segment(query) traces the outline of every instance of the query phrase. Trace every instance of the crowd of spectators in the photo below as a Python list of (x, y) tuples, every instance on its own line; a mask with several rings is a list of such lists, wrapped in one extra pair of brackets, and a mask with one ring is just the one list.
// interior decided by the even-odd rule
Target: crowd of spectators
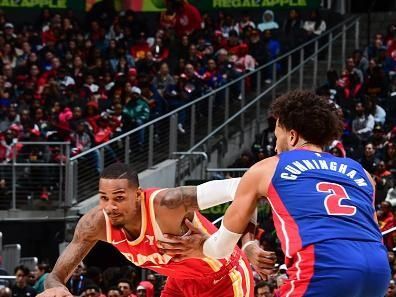
[[(81, 262), (74, 271), (66, 285), (73, 296), (88, 297), (150, 297), (159, 296), (163, 282), (163, 278), (158, 275), (149, 273), (144, 281), (139, 281), (135, 270), (132, 266), (110, 267), (103, 271), (99, 268), (94, 266), (87, 267)], [(50, 266), (42, 262), (31, 270), (26, 266), (22, 265), (16, 266), (14, 270), (15, 282), (3, 281), (0, 285), (0, 297), (34, 297), (44, 291), (44, 283), (47, 276), (50, 271)]]
[[(6, 13), (0, 10), (0, 163), (11, 163), (15, 154), (18, 162), (60, 162), (64, 157), (57, 146), (47, 147), (41, 145), (23, 148), (22, 141), (71, 141), (71, 156), (75, 156), (143, 124), (237, 78), (274, 58), (298, 44), (322, 33), (326, 28), (326, 23), (317, 10), (303, 16), (296, 10), (291, 10), (284, 19), (277, 19), (272, 10), (265, 10), (261, 19), (253, 20), (247, 10), (235, 16), (221, 12), (201, 14), (194, 6), (183, 1), (171, 1), (167, 10), (158, 14), (156, 22), (149, 24), (141, 15), (129, 10), (116, 13), (110, 1), (101, 1), (84, 18), (78, 17), (72, 11), (56, 12), (44, 8), (38, 20), (19, 24), (10, 22)], [(0, 187), (2, 191), (10, 187), (10, 171), (0, 167)], [(178, 133), (188, 133), (187, 113), (179, 112)], [(147, 141), (143, 130), (135, 137), (133, 146), (142, 152)], [(44, 200), (48, 199), (50, 185), (41, 185), (39, 197)], [(236, 99), (241, 99), (240, 84), (231, 93)], [(99, 170), (99, 156), (93, 156), (92, 168)], [(109, 149), (105, 152), (115, 161), (117, 156)], [(271, 84), (271, 78), (268, 74), (264, 81)], [(41, 175), (52, 176), (44, 170)], [(246, 85), (249, 92), (249, 80)]]

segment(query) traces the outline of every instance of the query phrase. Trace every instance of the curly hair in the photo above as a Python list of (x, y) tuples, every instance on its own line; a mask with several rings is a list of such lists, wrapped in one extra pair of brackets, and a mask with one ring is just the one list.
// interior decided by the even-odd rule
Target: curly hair
[(328, 145), (334, 140), (339, 139), (343, 130), (343, 121), (339, 114), (335, 105), (326, 98), (317, 95), (311, 91), (295, 90), (276, 98), (272, 105), (272, 113), (279, 121), (280, 125), (288, 130), (295, 130), (308, 142), (322, 147)]

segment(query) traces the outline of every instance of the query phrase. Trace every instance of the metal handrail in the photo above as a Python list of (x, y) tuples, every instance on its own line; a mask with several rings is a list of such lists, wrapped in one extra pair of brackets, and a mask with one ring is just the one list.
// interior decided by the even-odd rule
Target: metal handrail
[(324, 33), (324, 34), (316, 37), (302, 44), (296, 48), (278, 57), (272, 61), (262, 65), (253, 71), (247, 73), (230, 82), (192, 101), (187, 103), (182, 106), (171, 111), (153, 120), (143, 124), (136, 128), (116, 137), (111, 139), (107, 142), (94, 147), (79, 154), (70, 158), (70, 161), (73, 161), (93, 152), (101, 148), (113, 143), (126, 137), (136, 132), (146, 128), (181, 111), (187, 108), (228, 88), (233, 85), (237, 82), (244, 80), (245, 78), (255, 74), (259, 72), (265, 68), (271, 66), (294, 53), (302, 49), (311, 44), (312, 44), (329, 35), (342, 26), (351, 21), (360, 19), (360, 16), (352, 16), (345, 20)]
[[(202, 139), (187, 151), (192, 152), (203, 144), (209, 139), (213, 137), (216, 133), (220, 131), (227, 125), (232, 121), (243, 113), (249, 108), (263, 97), (273, 90), (277, 85), (279, 85), (295, 72), (301, 68), (313, 58), (317, 56), (319, 52), (328, 46), (330, 42), (329, 41), (317, 50), (316, 54), (315, 52), (308, 57), (297, 66), (288, 72), (288, 74), (279, 79), (266, 90), (244, 106), (240, 110), (230, 117), (223, 123)], [(347, 29), (353, 26), (355, 24), (350, 24)], [(341, 32), (336, 35), (343, 34)]]

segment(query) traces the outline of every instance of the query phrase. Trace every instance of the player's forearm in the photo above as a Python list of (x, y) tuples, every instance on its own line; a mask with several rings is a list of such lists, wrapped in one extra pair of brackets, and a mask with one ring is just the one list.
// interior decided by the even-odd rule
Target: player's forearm
[(241, 241), (242, 246), (248, 242), (256, 240), (255, 239), (255, 237), (256, 225), (250, 222), (244, 232), (242, 236)]
[(45, 289), (48, 289), (58, 287), (64, 287), (67, 291), (67, 287), (65, 285), (65, 280), (62, 281), (60, 277), (54, 272), (50, 272), (52, 273), (49, 273), (45, 281)]

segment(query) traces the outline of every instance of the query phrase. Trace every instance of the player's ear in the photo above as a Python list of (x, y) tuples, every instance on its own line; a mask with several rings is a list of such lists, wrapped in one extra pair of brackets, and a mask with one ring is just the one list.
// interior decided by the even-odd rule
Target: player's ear
[(298, 132), (292, 129), (293, 130), (290, 130), (288, 138), (289, 145), (292, 147), (295, 147), (298, 142), (299, 138), (299, 136)]
[(138, 187), (136, 191), (136, 198), (137, 200), (141, 200), (142, 199), (144, 194), (143, 195), (143, 191), (142, 188)]

